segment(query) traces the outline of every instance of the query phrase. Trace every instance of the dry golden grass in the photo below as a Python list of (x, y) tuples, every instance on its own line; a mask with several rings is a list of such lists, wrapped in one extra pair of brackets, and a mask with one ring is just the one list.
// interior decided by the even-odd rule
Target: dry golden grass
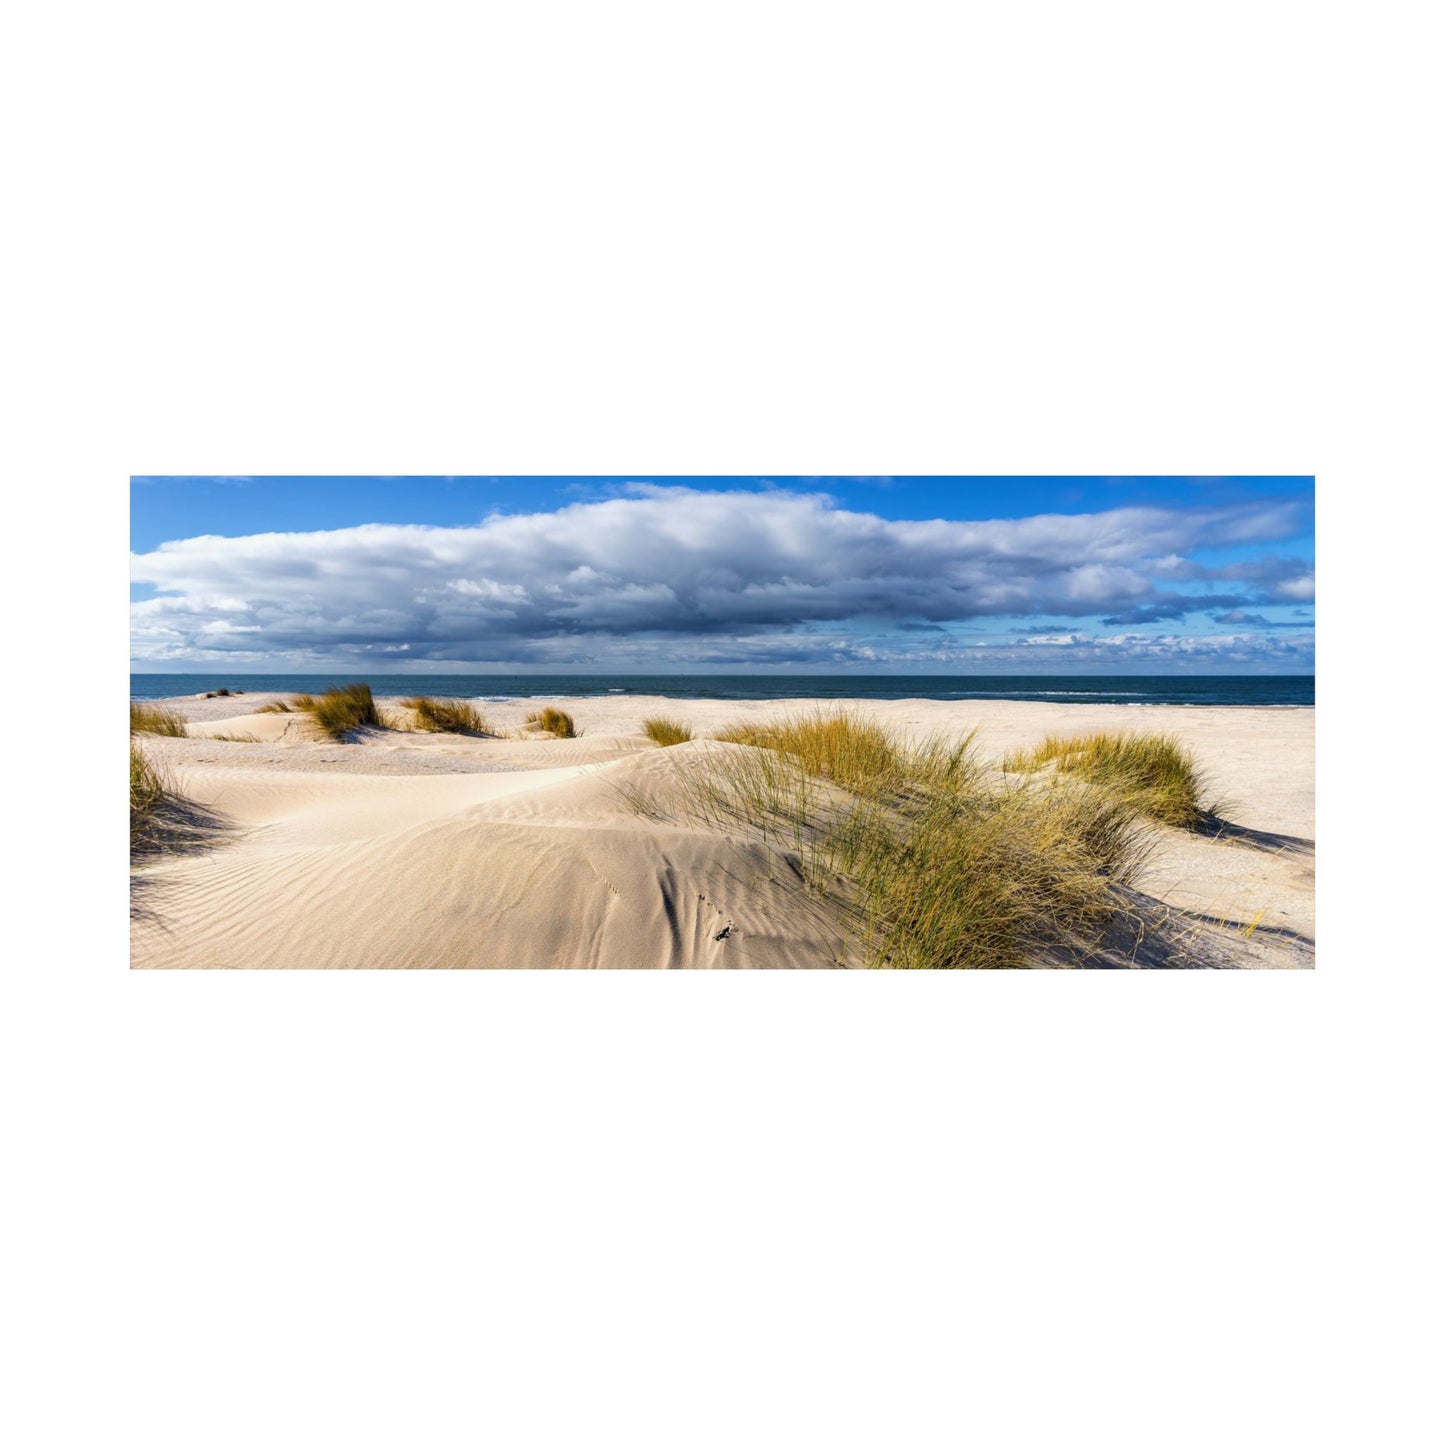
[(341, 742), (348, 733), (364, 726), (383, 727), (369, 684), (363, 682), (330, 689), (318, 696), (303, 694), (292, 697), (289, 706), (272, 704), (265, 711), (297, 711), (309, 714), (319, 730), (330, 739)]
[(1087, 950), (1126, 906), (1122, 888), (1135, 876), (1143, 852), (1132, 809), (1117, 799), (1063, 786), (1044, 789), (1020, 788), (960, 803), (939, 795), (906, 814), (901, 841), (895, 828), (872, 820), (849, 845), (844, 861), (856, 873), (864, 903), (865, 938), (877, 963), (895, 967), (1006, 967), (1026, 964), (1035, 953), (1056, 945)]
[(527, 715), (526, 725), (532, 729), (546, 732), (558, 738), (574, 738), (580, 736), (576, 731), (574, 721), (570, 714), (563, 710), (548, 705), (538, 712)]
[(724, 730), (720, 740), (743, 745), (716, 752), (683, 777), (685, 814), (712, 827), (754, 833), (797, 858), (809, 888), (835, 902), (851, 942), (871, 964), (892, 967), (1019, 967), (1055, 946), (1087, 951), (1128, 907), (1125, 891), (1150, 846), (1132, 802), (1109, 791), (1084, 789), (1071, 779), (997, 782), (980, 764), (972, 737), (952, 743), (936, 738), (909, 746), (891, 730), (846, 712), (818, 712), (764, 726), (744, 724)]
[(717, 734), (718, 740), (784, 753), (794, 758), (806, 774), (824, 778), (855, 790), (873, 792), (890, 786), (898, 776), (902, 756), (895, 736), (885, 727), (843, 711), (820, 709), (769, 724), (743, 723), (723, 729)]
[(142, 847), (148, 834), (152, 830), (157, 813), (167, 794), (161, 775), (133, 739), (130, 745), (130, 836), (132, 852)]
[(1006, 771), (1035, 772), (1052, 762), (1058, 771), (1107, 788), (1132, 803), (1139, 811), (1164, 823), (1185, 828), (1199, 828), (1213, 810), (1203, 802), (1203, 779), (1194, 755), (1173, 736), (1149, 733), (1103, 732), (1076, 737), (1048, 736), (1033, 749), (1020, 749), (1004, 761)]
[(472, 703), (464, 700), (420, 696), (402, 700), (402, 705), (413, 710), (415, 717), (415, 727), (422, 731), (490, 736), (485, 717)]
[(180, 855), (211, 846), (229, 831), (231, 825), (220, 815), (177, 792), (162, 766), (148, 757), (140, 744), (132, 736), (130, 747), (130, 851), (133, 868), (157, 857)]
[(257, 714), (289, 714), (294, 710), (285, 700), (276, 700), (257, 708)]
[(161, 705), (130, 702), (130, 730), (132, 734), (143, 732), (172, 737), (187, 737), (186, 722), (174, 711)]
[(951, 745), (936, 737), (909, 748), (894, 730), (843, 709), (819, 709), (766, 724), (742, 723), (718, 732), (717, 739), (789, 755), (810, 776), (823, 778), (866, 797), (886, 797), (927, 784), (955, 789), (975, 780), (980, 770), (973, 756), (973, 735)]
[(643, 720), (642, 726), (646, 735), (660, 747), (668, 747), (692, 741), (694, 736), (692, 728), (685, 723), (655, 715)]

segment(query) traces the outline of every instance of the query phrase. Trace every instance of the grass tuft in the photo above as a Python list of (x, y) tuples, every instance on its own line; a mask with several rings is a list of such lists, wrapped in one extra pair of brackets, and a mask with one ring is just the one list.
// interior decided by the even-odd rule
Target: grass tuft
[(892, 797), (924, 785), (958, 789), (976, 778), (980, 770), (972, 754), (973, 735), (951, 744), (935, 738), (915, 747), (906, 747), (894, 730), (845, 710), (820, 709), (767, 724), (743, 723), (726, 728), (717, 734), (718, 740), (778, 752), (793, 758), (806, 774), (829, 781), (866, 797)]
[(415, 712), (415, 726), (422, 731), (491, 736), (485, 717), (471, 702), (461, 700), (420, 696), (402, 700), (404, 705)]
[(1033, 749), (1020, 749), (1004, 761), (1005, 769), (1014, 772), (1035, 772), (1052, 762), (1058, 771), (1107, 788), (1127, 800), (1141, 812), (1164, 823), (1184, 828), (1199, 828), (1211, 813), (1203, 799), (1204, 782), (1194, 754), (1171, 735), (1146, 733), (1098, 733), (1075, 737), (1048, 736)]
[(835, 903), (850, 940), (872, 964), (890, 967), (1016, 967), (1029, 965), (1050, 948), (1089, 950), (1130, 905), (1125, 891), (1150, 846), (1133, 802), (1112, 792), (1082, 788), (1072, 778), (1000, 781), (979, 762), (972, 737), (907, 744), (892, 730), (847, 712), (817, 712), (765, 725), (746, 723), (724, 730), (720, 740), (741, 745), (716, 752), (687, 780), (683, 811), (694, 819), (731, 832), (741, 827), (793, 856), (809, 888)]
[(276, 700), (258, 708), (257, 712), (261, 714), (289, 714), (294, 710), (285, 700)]
[(133, 736), (137, 731), (172, 737), (184, 737), (188, 735), (184, 719), (172, 710), (160, 705), (130, 702), (130, 731)]
[(549, 706), (540, 711), (527, 716), (526, 723), (528, 727), (549, 733), (558, 738), (574, 738), (579, 736), (575, 728), (574, 721), (570, 714), (563, 710)]
[(675, 720), (657, 716), (644, 719), (642, 726), (646, 735), (660, 747), (668, 747), (692, 741), (694, 736), (692, 728), (688, 725)]
[(290, 710), (308, 712), (319, 729), (332, 740), (342, 741), (348, 733), (364, 726), (383, 727), (369, 684), (362, 682), (328, 690), (320, 695), (301, 694), (291, 699)]
[[(158, 856), (175, 856), (207, 847), (218, 841), (232, 826), (226, 819), (211, 809), (181, 795), (167, 776), (162, 766), (148, 758), (142, 746), (132, 737), (130, 747), (130, 852), (133, 867)], [(135, 918), (135, 893), (131, 904)]]
[(161, 776), (133, 739), (130, 745), (130, 838), (132, 852), (141, 848), (154, 828), (158, 812), (166, 797), (166, 790)]

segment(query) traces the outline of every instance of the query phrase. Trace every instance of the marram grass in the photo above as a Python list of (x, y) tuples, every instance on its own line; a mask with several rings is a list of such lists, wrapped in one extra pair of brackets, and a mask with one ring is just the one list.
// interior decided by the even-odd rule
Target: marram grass
[(1148, 816), (1166, 824), (1186, 828), (1200, 827), (1212, 810), (1204, 804), (1202, 775), (1193, 753), (1172, 736), (1152, 733), (1102, 732), (1076, 737), (1047, 736), (1038, 746), (1013, 753), (1003, 764), (1008, 771), (1032, 773), (1053, 762), (1057, 771), (1109, 789)]
[(748, 830), (796, 858), (809, 888), (836, 903), (849, 946), (878, 967), (1026, 967), (1052, 947), (1087, 952), (1129, 907), (1125, 891), (1150, 847), (1133, 802), (1113, 792), (1083, 788), (1071, 778), (998, 780), (978, 759), (973, 738), (906, 743), (892, 730), (848, 712), (819, 712), (764, 725), (746, 723), (724, 730), (719, 740), (739, 744), (710, 755), (685, 776), (683, 811), (696, 821), (728, 831)]
[(574, 738), (578, 736), (572, 716), (564, 710), (549, 706), (527, 716), (526, 725), (531, 728), (549, 733), (558, 738)]
[(488, 728), (484, 715), (470, 701), (419, 696), (403, 700), (402, 705), (413, 710), (416, 729), (423, 731), (465, 734), (488, 735)]
[(692, 741), (694, 736), (692, 728), (688, 725), (677, 720), (654, 715), (643, 720), (642, 726), (646, 735), (660, 747), (668, 747)]
[(161, 763), (149, 756), (133, 735), (130, 744), (130, 854), (133, 867), (158, 857), (187, 853), (216, 841), (227, 825), (216, 813), (179, 793)]
[(132, 738), (130, 746), (130, 839), (132, 852), (142, 847), (153, 829), (157, 814), (167, 794), (161, 775)]
[(803, 772), (867, 796), (885, 796), (929, 784), (956, 789), (975, 780), (980, 768), (972, 754), (973, 734), (953, 744), (934, 737), (920, 745), (904, 746), (894, 730), (845, 710), (818, 709), (769, 724), (742, 723), (723, 729), (716, 735), (719, 740), (778, 752), (795, 760)]
[(293, 697), (288, 705), (280, 703), (269, 704), (263, 711), (280, 712), (292, 711), (308, 713), (322, 734), (334, 741), (343, 741), (348, 733), (364, 726), (383, 727), (369, 684), (362, 682), (327, 690), (318, 696), (303, 694)]
[(173, 737), (187, 737), (186, 723), (179, 714), (161, 705), (130, 702), (130, 730), (132, 735), (141, 732)]

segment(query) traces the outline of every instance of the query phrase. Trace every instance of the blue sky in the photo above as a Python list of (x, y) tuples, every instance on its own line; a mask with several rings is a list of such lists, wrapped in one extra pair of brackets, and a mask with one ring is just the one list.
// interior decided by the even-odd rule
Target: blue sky
[(1313, 672), (1313, 479), (1305, 477), (666, 478), (136, 477), (131, 484), (132, 666), (137, 671), (468, 671), (1253, 672)]

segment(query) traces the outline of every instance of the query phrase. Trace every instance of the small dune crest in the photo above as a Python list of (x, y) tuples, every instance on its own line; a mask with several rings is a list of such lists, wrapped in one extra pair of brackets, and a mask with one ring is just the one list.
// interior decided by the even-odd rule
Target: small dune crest
[(298, 743), (314, 739), (314, 733), (303, 717), (294, 714), (252, 713), (214, 722), (191, 722), (188, 728), (189, 736), (198, 739), (226, 740), (240, 736), (257, 742), (276, 743)]

